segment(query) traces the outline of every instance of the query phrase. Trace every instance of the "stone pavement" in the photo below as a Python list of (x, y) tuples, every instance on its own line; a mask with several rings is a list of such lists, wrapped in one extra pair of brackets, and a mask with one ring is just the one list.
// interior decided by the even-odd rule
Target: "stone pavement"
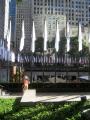
[(16, 98), (20, 97), (21, 99), (21, 103), (25, 103), (40, 102), (55, 102), (70, 101), (80, 101), (81, 99), (81, 97), (86, 97), (89, 101), (90, 97), (90, 92), (80, 92), (76, 93), (75, 91), (75, 93), (71, 92), (67, 92), (53, 93), (49, 93), (51, 92), (47, 93), (43, 92), (45, 93), (36, 93), (36, 90), (30, 90), (32, 89), (28, 90), (23, 94), (24, 93), (19, 93), (9, 94), (1, 95), (0, 98)]
[(15, 98), (22, 97), (23, 94), (21, 93), (11, 93), (13, 94), (8, 93), (7, 94), (1, 95), (0, 94), (0, 98), (6, 98), (4, 99), (11, 98)]
[(80, 101), (82, 97), (83, 98), (84, 96), (84, 98), (87, 97), (85, 98), (90, 99), (90, 93), (86, 92), (76, 93), (67, 93), (69, 92), (65, 93), (67, 92), (63, 93), (35, 93), (35, 90), (34, 92), (30, 90), (27, 90), (23, 95), (21, 101), (21, 103), (25, 103), (38, 102), (54, 102), (69, 101)]

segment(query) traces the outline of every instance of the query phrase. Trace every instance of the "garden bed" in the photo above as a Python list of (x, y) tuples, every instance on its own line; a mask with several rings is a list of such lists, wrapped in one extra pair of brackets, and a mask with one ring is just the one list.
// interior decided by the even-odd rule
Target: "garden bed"
[(46, 104), (38, 103), (30, 105), (27, 107), (20, 106), (20, 98), (16, 99), (0, 99), (0, 119), (5, 120), (18, 120), (16, 119), (23, 120), (88, 120), (86, 119), (85, 118), (85, 114), (83, 119), (82, 111), (85, 109), (86, 109), (90, 108), (90, 101), (71, 102), (67, 102), (53, 103), (44, 103)]

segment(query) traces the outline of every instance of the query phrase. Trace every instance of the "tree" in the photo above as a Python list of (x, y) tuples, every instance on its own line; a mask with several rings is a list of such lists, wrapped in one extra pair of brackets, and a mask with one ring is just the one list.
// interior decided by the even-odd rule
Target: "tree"
[(67, 38), (64, 37), (60, 38), (59, 49), (59, 50), (58, 54), (62, 56), (65, 55), (66, 49), (66, 39)]
[(22, 0), (16, 0), (17, 4), (20, 2), (22, 2)]
[(88, 56), (89, 50), (85, 43), (83, 41), (82, 49), (83, 50), (79, 52), (78, 49), (78, 37), (73, 37), (69, 40), (71, 40), (70, 43), (71, 49), (70, 47), (69, 55), (73, 57), (78, 56), (79, 57), (84, 56)]
[(44, 46), (43, 43), (44, 45), (44, 41), (43, 37), (39, 37), (36, 41), (35, 46), (35, 52), (43, 52), (43, 48)]
[(69, 55), (73, 57), (78, 56), (79, 55), (78, 48), (78, 37), (71, 37), (70, 40), (70, 48)]

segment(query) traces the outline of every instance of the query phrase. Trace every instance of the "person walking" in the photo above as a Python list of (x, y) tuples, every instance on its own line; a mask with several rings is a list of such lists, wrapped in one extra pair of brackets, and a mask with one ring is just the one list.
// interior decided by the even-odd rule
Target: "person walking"
[(24, 93), (27, 89), (28, 91), (28, 89), (30, 82), (29, 78), (26, 74), (23, 79), (23, 91)]

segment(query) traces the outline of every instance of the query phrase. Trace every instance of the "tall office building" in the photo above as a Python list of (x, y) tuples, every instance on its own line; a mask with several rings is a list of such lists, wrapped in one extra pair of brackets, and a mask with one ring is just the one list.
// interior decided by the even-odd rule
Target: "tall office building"
[(11, 24), (12, 28), (11, 33), (11, 38), (12, 44), (14, 47), (15, 41), (15, 31), (16, 27), (15, 29), (16, 25), (15, 27), (16, 21), (16, 0), (11, 0), (10, 4), (8, 5), (10, 6), (9, 11), (9, 15), (11, 22), (12, 26)]
[(16, 12), (17, 10), (16, 15), (16, 46), (18, 50), (20, 46), (21, 35), (22, 29), (22, 22), (24, 19), (25, 25), (25, 44), (24, 49), (25, 51), (29, 51), (30, 50), (31, 40), (31, 25), (32, 27), (31, 22), (32, 19), (31, 14), (31, 0), (21, 0), (23, 1), (17, 4)]
[(15, 8), (16, 4), (16, 0), (0, 0), (0, 38), (4, 39), (5, 37), (5, 40), (7, 35), (8, 29), (9, 20), (11, 19), (12, 25), (12, 34), (14, 40), (15, 26), (15, 13), (16, 15), (15, 10), (16, 12)]
[(81, 21), (83, 25), (87, 25), (89, 20), (90, 20), (90, 0), (31, 0), (33, 1), (32, 4), (33, 13), (36, 14), (51, 14), (62, 15), (66, 15), (66, 18), (70, 21), (71, 25), (77, 25), (79, 20), (80, 21)]
[(90, 0), (22, 0), (22, 1), (17, 7), (17, 23), (16, 40), (20, 40), (21, 33), (20, 31), (21, 23), (24, 16), (25, 22), (25, 27), (26, 41), (25, 43), (27, 47), (24, 48), (26, 49), (30, 48), (31, 35), (32, 25), (32, 18), (35, 22), (36, 34), (37, 37), (42, 36), (43, 36), (44, 20), (46, 17), (48, 29), (48, 38), (49, 40), (55, 37), (56, 23), (57, 19), (59, 22), (59, 26), (60, 32), (64, 31), (64, 30), (66, 26), (66, 20), (68, 20), (70, 24), (70, 25), (74, 26), (78, 26), (78, 22), (80, 21), (84, 26), (88, 26), (88, 24), (90, 20)]
[(43, 14), (44, 6), (42, 6), (41, 13), (40, 12), (36, 14), (35, 15), (34, 6), (34, 1), (32, 0), (22, 0), (22, 2), (17, 5), (16, 26), (16, 36), (17, 48), (19, 48), (19, 45), (21, 37), (21, 29), (22, 21), (24, 18), (25, 24), (25, 45), (24, 49), (25, 51), (29, 51), (31, 47), (32, 26), (32, 20), (34, 20), (35, 24), (36, 31), (36, 35), (37, 39), (39, 37), (43, 37), (44, 27), (44, 21), (46, 17), (47, 23), (48, 29), (47, 27), (48, 33), (48, 40), (50, 40), (55, 37), (56, 27), (56, 22), (58, 19), (59, 23), (60, 33), (63, 29), (63, 32), (66, 25), (66, 16), (62, 15), (58, 15), (52, 14), (53, 15), (47, 14), (46, 15), (45, 10)]
[(5, 16), (4, 17), (5, 13), (4, 15), (5, 11), (5, 1), (4, 0), (0, 0), (0, 39), (4, 39), (4, 18)]

